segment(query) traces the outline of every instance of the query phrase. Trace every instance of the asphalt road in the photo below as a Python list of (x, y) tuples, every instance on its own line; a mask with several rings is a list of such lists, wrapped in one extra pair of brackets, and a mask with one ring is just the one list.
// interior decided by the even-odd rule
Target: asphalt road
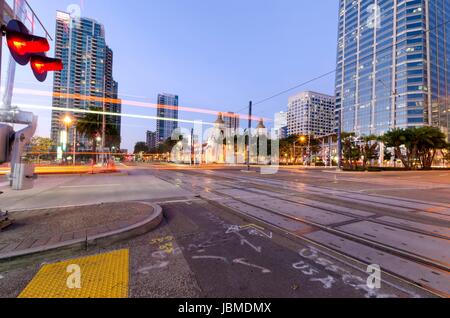
[[(85, 251), (42, 256), (15, 263), (0, 264), (0, 297), (16, 297), (44, 263), (53, 263), (61, 260), (126, 248), (130, 250), (130, 297), (358, 297), (435, 297), (437, 293), (443, 297), (450, 287), (447, 267), (449, 226), (447, 198), (436, 199), (430, 194), (428, 202), (419, 202), (415, 193), (422, 193), (426, 187), (433, 187), (433, 193), (446, 193), (449, 188), (448, 180), (440, 174), (422, 176), (412, 185), (409, 179), (417, 175), (373, 176), (345, 175), (315, 171), (282, 171), (277, 175), (263, 176), (234, 169), (213, 170), (163, 169), (159, 166), (126, 169), (127, 176), (56, 177), (45, 179), (27, 194), (7, 192), (0, 203), (12, 209), (36, 208), (35, 204), (46, 205), (60, 205), (137, 200), (158, 202), (163, 206), (165, 220), (157, 230), (129, 241)], [(369, 274), (365, 271), (370, 264), (379, 264), (383, 270), (381, 289), (371, 290), (366, 283)], [(391, 186), (398, 191), (395, 199), (382, 197), (373, 194), (386, 194)]]

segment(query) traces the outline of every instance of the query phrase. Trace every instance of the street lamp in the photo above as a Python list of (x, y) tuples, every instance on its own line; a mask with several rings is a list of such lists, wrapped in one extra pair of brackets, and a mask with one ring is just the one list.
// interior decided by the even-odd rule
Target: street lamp
[(73, 120), (71, 116), (67, 114), (63, 119), (63, 123), (64, 123), (66, 127), (68, 127), (72, 124)]
[(296, 162), (296, 144), (299, 143), (303, 144), (305, 143), (307, 138), (305, 138), (307, 137), (303, 135), (299, 137), (299, 139), (294, 142), (294, 166)]
[(74, 122), (75, 122), (74, 118), (68, 114), (66, 114), (63, 118), (63, 120), (62, 121), (65, 127), (66, 137), (65, 136), (66, 141), (65, 139), (66, 148), (69, 141), (69, 129), (72, 125), (74, 127), (73, 142), (73, 154), (72, 158), (74, 166), (75, 165), (76, 159), (75, 157), (76, 153), (76, 126), (74, 126)]

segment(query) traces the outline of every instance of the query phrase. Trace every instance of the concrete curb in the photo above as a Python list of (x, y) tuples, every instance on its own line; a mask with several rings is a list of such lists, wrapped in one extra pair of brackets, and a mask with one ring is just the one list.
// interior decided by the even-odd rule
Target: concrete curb
[(47, 246), (43, 246), (19, 251), (6, 253), (0, 256), (0, 264), (9, 261), (15, 260), (19, 258), (26, 257), (49, 252), (53, 252), (66, 249), (81, 250), (86, 249), (92, 246), (99, 246), (111, 244), (122, 240), (138, 236), (146, 233), (158, 227), (163, 219), (163, 215), (161, 206), (151, 203), (137, 201), (134, 203), (139, 203), (150, 207), (153, 209), (153, 213), (149, 217), (142, 221), (124, 228), (104, 233), (98, 235), (88, 236), (83, 239), (72, 240)]

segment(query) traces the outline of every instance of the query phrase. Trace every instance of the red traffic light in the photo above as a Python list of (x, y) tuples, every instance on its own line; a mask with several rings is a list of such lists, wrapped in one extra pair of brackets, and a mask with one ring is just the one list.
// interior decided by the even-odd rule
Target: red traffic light
[(50, 58), (42, 55), (32, 55), (31, 58), (31, 67), (36, 78), (37, 79), (42, 82), (45, 81), (45, 80), (47, 76), (47, 72), (52, 71), (61, 71), (63, 68), (63, 64), (61, 60), (60, 59)]
[(9, 49), (17, 54), (17, 55), (24, 56), (27, 54), (40, 53), (49, 51), (50, 47), (48, 42), (46, 38), (31, 35), (27, 35), (22, 33), (16, 32), (8, 32), (7, 35), (7, 41)]
[(42, 53), (49, 51), (50, 47), (47, 39), (42, 37), (32, 35), (27, 28), (21, 21), (17, 20), (11, 20), (6, 27), (5, 31), (7, 40), (7, 44), (12, 56), (18, 64), (22, 65), (26, 65), (30, 60), (31, 54)]

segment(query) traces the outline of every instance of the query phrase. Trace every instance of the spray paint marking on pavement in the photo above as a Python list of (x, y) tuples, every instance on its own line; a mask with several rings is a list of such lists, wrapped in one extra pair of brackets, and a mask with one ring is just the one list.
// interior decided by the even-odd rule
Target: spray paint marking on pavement
[(243, 231), (247, 231), (251, 235), (256, 235), (267, 238), (272, 239), (274, 233), (270, 232), (266, 233), (264, 228), (254, 224), (247, 224), (249, 225), (239, 226), (235, 225), (231, 226), (227, 229), (226, 234), (235, 233), (237, 233)]
[(258, 269), (260, 269), (263, 274), (267, 274), (272, 272), (270, 270), (260, 266), (253, 264), (249, 263), (244, 259), (240, 258), (242, 259), (237, 259), (233, 260), (233, 263), (238, 264), (244, 265), (250, 267)]
[(129, 286), (129, 251), (126, 249), (108, 253), (70, 260), (53, 264), (44, 265), (28, 285), (19, 296), (19, 298), (127, 298)]
[(222, 261), (226, 263), (228, 263), (228, 262), (227, 258), (218, 256), (208, 256), (204, 255), (206, 256), (192, 256), (192, 259), (197, 260), (207, 259), (208, 260), (218, 260)]

